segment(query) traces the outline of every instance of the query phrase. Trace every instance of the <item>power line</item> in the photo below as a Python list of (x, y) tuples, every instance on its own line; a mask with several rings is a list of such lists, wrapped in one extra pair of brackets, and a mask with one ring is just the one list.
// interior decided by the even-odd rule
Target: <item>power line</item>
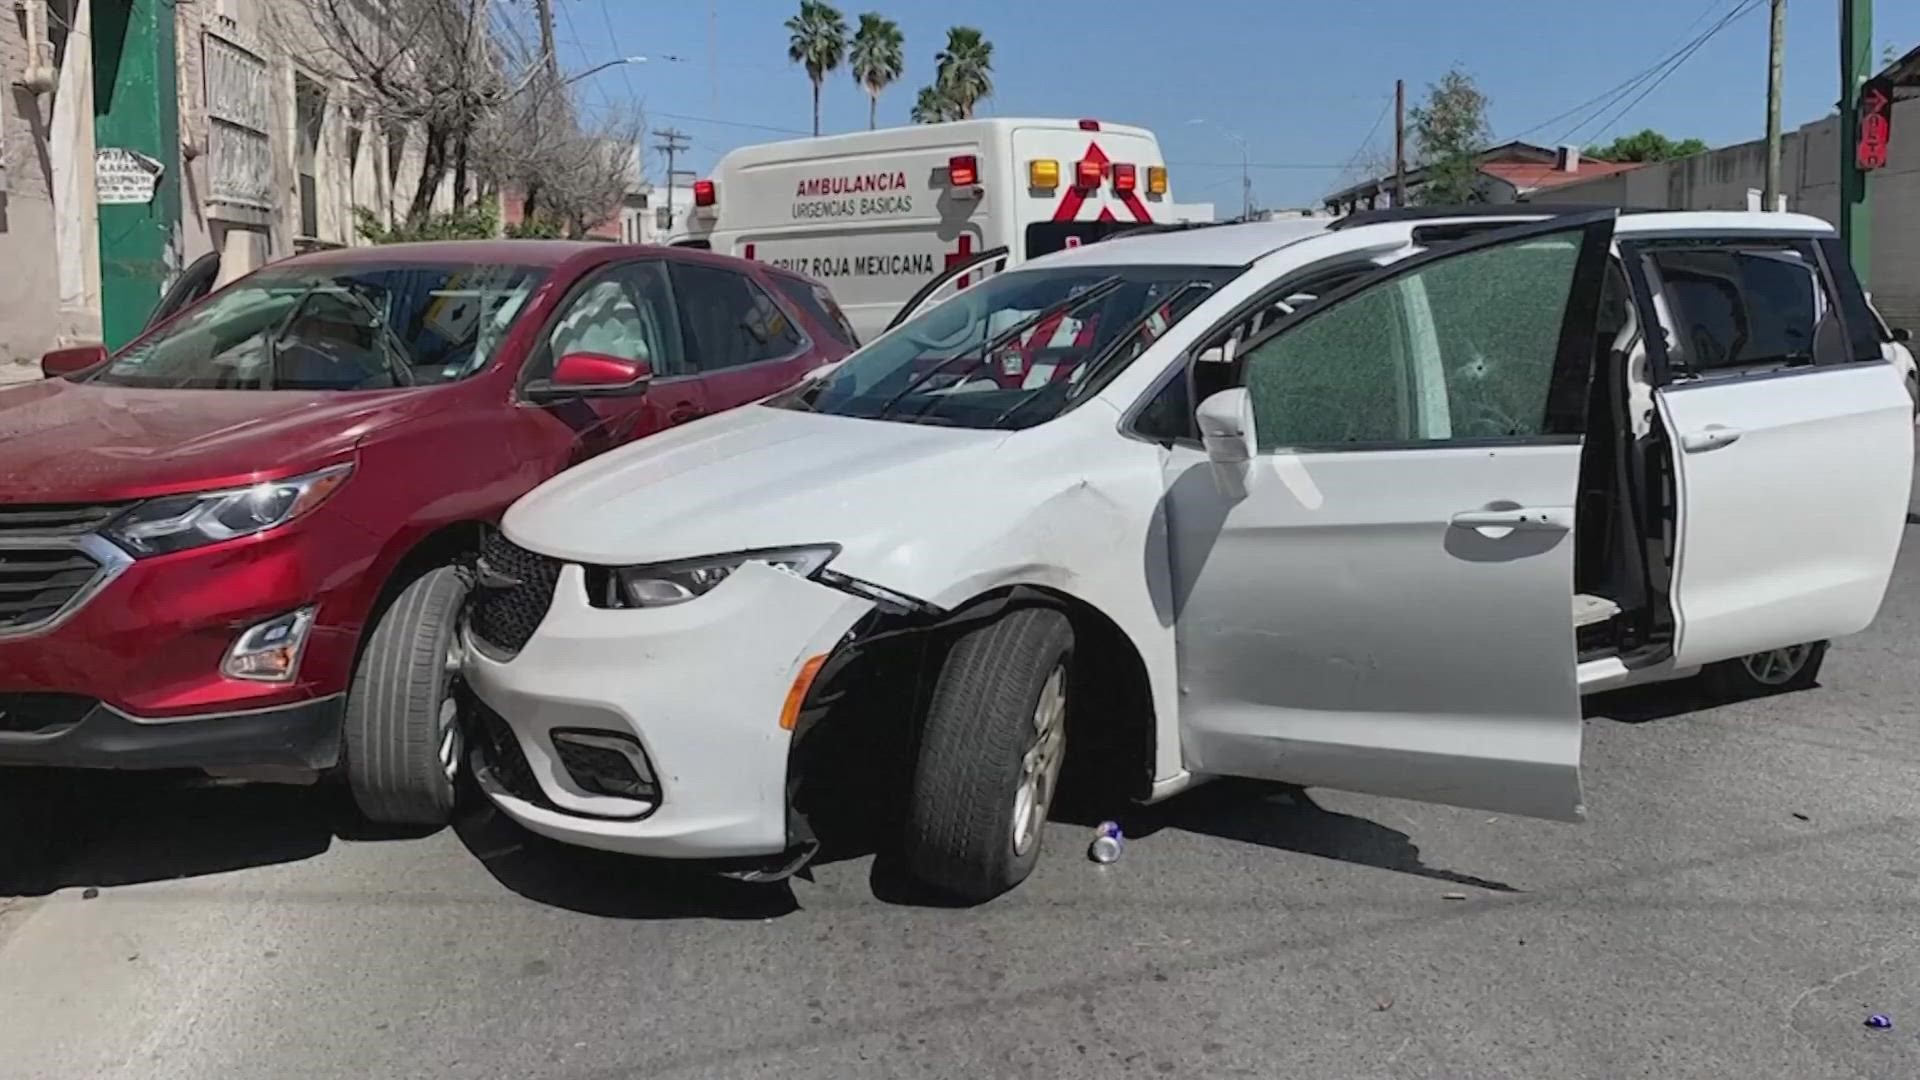
[[(600, 9), (615, 56), (631, 55), (619, 46), (619, 36), (611, 16), (606, 0), (601, 0)], [(625, 65), (620, 68), (622, 79), (626, 86), (630, 103), (639, 101), (639, 97)]]
[(1673, 61), (1671, 65), (1636, 96), (1595, 130), (1595, 137), (1603, 135), (1662, 84), (1702, 47), (1722, 30), (1738, 19), (1757, 10), (1767, 0), (1746, 0), (1743, 4), (1714, 25)]
[[(1682, 40), (1676, 43), (1675, 50), (1651, 66), (1608, 89), (1536, 124), (1498, 139), (1496, 143), (1512, 142), (1558, 123), (1597, 105), (1601, 112), (1653, 76), (1669, 63), (1678, 52), (1687, 48), (1694, 39), (1683, 37), (1695, 29), (1716, 8), (1726, 0), (1711, 0), (1682, 32)], [(1736, 6), (1742, 0), (1735, 0)]]
[(1366, 151), (1394, 103), (1393, 97), (1389, 94), (1383, 104), (1381, 110), (1356, 149), (1345, 165), (1340, 167), (1340, 171), (1344, 174), (1351, 171)]

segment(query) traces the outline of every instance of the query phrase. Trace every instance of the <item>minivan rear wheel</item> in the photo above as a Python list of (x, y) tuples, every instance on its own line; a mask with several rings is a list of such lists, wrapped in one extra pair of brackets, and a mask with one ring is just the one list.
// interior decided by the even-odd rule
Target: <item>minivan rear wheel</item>
[(380, 617), (356, 668), (345, 711), (344, 749), (345, 772), (356, 806), (365, 817), (381, 824), (435, 826), (447, 823), (455, 802), (455, 782), (462, 753), (457, 699), (459, 663), (457, 620), (471, 586), (465, 571), (456, 567), (439, 567), (410, 583)]
[(1039, 860), (1043, 830), (1065, 759), (1073, 640), (1071, 623), (1062, 612), (1044, 608), (1019, 609), (960, 635), (942, 661), (921, 735), (908, 811), (905, 862), (915, 879), (958, 900), (978, 904), (1022, 883)]
[(1730, 699), (1740, 699), (1808, 689), (1815, 685), (1828, 648), (1828, 641), (1816, 641), (1765, 651), (1709, 665), (1703, 675), (1710, 689), (1718, 696)]

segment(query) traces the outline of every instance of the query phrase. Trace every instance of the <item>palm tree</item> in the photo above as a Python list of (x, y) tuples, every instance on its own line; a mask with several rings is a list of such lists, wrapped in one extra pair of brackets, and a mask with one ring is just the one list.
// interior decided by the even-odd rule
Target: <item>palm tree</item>
[(870, 131), (877, 126), (877, 100), (882, 91), (901, 76), (904, 70), (903, 35), (897, 23), (876, 13), (865, 13), (860, 16), (860, 26), (853, 39), (849, 57), (851, 70), (855, 80), (870, 97)]
[(954, 118), (955, 111), (953, 104), (937, 86), (925, 86), (919, 90), (911, 114), (912, 122), (919, 124), (930, 124), (943, 122)]
[(944, 96), (951, 101), (957, 119), (972, 119), (975, 104), (992, 94), (991, 69), (992, 44), (985, 40), (979, 29), (963, 26), (956, 26), (949, 29), (946, 48), (936, 55), (937, 69), (936, 85)]
[(785, 26), (790, 31), (789, 60), (803, 65), (812, 83), (813, 95), (813, 135), (820, 135), (820, 103), (821, 91), (826, 75), (838, 68), (845, 55), (847, 26), (842, 13), (822, 0), (801, 0), (799, 13), (785, 22)]

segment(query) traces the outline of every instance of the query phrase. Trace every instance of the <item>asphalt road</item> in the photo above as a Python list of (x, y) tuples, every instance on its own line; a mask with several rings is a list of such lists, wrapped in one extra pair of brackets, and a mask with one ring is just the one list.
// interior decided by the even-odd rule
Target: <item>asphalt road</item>
[[(0, 1077), (556, 1077), (1239, 1076), (1518, 1077), (1914, 1077), (1920, 1062), (1920, 525), (1913, 525), (1889, 602), (1872, 631), (1836, 646), (1816, 691), (1719, 707), (1643, 693), (1593, 702), (1586, 735), (1590, 823), (1571, 827), (1334, 793), (1216, 785), (1127, 819), (1134, 838), (1120, 864), (1101, 869), (1080, 858), (1084, 827), (1052, 825), (1041, 869), (1021, 890), (974, 910), (906, 904), (866, 857), (837, 862), (790, 886), (748, 887), (546, 845), (481, 811), (435, 836), (356, 840), (326, 799), (300, 789), (191, 787), (155, 778), (0, 777)], [(1890, 1032), (1862, 1026), (1875, 1011), (1894, 1018)]]

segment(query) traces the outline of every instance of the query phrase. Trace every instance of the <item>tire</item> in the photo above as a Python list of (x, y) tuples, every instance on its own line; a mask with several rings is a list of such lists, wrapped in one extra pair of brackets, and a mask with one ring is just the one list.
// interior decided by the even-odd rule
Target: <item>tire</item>
[(950, 648), (939, 670), (921, 734), (908, 808), (904, 863), (916, 880), (957, 900), (979, 904), (1022, 883), (1038, 861), (1044, 824), (1065, 756), (1073, 639), (1070, 621), (1056, 609), (1018, 609), (962, 635)]
[(375, 823), (436, 827), (449, 821), (455, 801), (455, 778), (461, 754), (461, 739), (454, 707), (457, 676), (455, 647), (458, 617), (471, 586), (468, 576), (461, 568), (440, 566), (407, 585), (381, 617), (359, 659), (346, 706), (344, 728), (345, 773), (358, 811)]
[(1755, 654), (1709, 665), (1701, 675), (1706, 685), (1717, 698), (1736, 700), (1809, 689), (1815, 685), (1829, 646), (1825, 640)]

